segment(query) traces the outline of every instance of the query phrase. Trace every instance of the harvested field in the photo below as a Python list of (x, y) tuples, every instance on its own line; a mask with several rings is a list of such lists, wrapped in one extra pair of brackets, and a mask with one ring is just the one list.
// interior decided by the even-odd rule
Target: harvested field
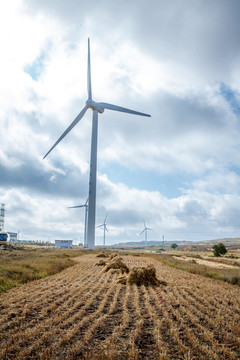
[(240, 359), (240, 288), (224, 282), (206, 278), (169, 267), (150, 257), (123, 256), (123, 261), (128, 267), (154, 265), (158, 279), (167, 281), (167, 286), (162, 287), (140, 286), (128, 283), (125, 285), (118, 283), (119, 273), (105, 272), (95, 264), (100, 260), (94, 255), (85, 255), (77, 258), (78, 264), (56, 275), (15, 288), (0, 296), (0, 359), (110, 359), (114, 360), (135, 359), (205, 359)]

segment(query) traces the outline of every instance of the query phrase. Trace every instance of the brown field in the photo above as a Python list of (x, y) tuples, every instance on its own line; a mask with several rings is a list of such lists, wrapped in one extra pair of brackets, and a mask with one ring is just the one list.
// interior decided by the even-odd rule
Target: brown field
[(156, 267), (158, 279), (167, 281), (167, 286), (148, 287), (117, 283), (120, 274), (112, 272), (103, 272), (103, 268), (95, 264), (100, 260), (94, 255), (84, 255), (74, 259), (79, 262), (74, 266), (66, 269), (55, 275), (20, 286), (0, 295), (0, 359), (110, 359), (114, 360), (135, 359), (240, 359), (240, 288), (230, 284), (172, 268), (151, 257), (123, 256), (123, 261), (130, 267), (152, 264)]

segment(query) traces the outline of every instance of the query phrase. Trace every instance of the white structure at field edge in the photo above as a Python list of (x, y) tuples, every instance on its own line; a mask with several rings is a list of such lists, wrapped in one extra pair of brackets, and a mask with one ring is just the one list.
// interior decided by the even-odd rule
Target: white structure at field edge
[(102, 114), (105, 109), (117, 111), (125, 113), (133, 114), (137, 115), (150, 117), (151, 115), (135, 111), (125, 108), (107, 103), (93, 101), (92, 96), (91, 72), (90, 55), (90, 39), (88, 39), (88, 61), (87, 80), (88, 98), (86, 104), (82, 110), (75, 119), (70, 125), (63, 133), (43, 158), (44, 159), (55, 147), (73, 128), (77, 123), (81, 120), (88, 109), (93, 109), (92, 128), (91, 151), (90, 162), (89, 185), (88, 210), (87, 233), (87, 247), (90, 249), (94, 249), (95, 245), (95, 226), (96, 204), (96, 182), (97, 160), (97, 144), (98, 122), (98, 113)]
[(72, 242), (74, 241), (70, 240), (55, 240), (55, 248), (72, 248)]

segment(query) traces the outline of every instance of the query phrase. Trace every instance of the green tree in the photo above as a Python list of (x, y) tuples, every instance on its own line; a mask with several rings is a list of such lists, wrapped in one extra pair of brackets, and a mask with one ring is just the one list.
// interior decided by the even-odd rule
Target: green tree
[(227, 253), (227, 250), (224, 244), (222, 243), (218, 243), (220, 244), (217, 244), (212, 247), (213, 251), (215, 257), (218, 257)]
[(173, 243), (171, 246), (172, 249), (175, 249), (179, 246), (175, 243)]

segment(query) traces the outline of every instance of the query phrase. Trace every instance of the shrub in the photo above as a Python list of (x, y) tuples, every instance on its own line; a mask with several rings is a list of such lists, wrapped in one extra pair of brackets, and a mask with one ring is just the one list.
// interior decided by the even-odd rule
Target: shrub
[(172, 249), (175, 249), (179, 246), (175, 243), (173, 243), (171, 246)]
[(227, 253), (227, 250), (224, 244), (223, 243), (219, 243), (219, 244), (214, 245), (212, 249), (213, 249), (213, 252), (215, 257), (218, 257)]

